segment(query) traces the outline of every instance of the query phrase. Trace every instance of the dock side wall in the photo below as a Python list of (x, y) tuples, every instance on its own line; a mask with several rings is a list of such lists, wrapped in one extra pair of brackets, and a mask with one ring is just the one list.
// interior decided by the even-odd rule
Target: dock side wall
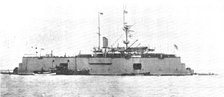
[(55, 58), (51, 57), (45, 57), (47, 58), (43, 57), (44, 58), (36, 57), (23, 57), (22, 62), (23, 63), (19, 65), (19, 72), (26, 72), (41, 71), (43, 69), (44, 71), (48, 71), (51, 67), (54, 67), (59, 66), (60, 63), (68, 63), (69, 66), (67, 67), (70, 69), (74, 69), (75, 67), (74, 68), (75, 64), (74, 66), (75, 62), (75, 58), (58, 57)]
[(138, 63), (140, 63), (142, 66), (141, 70), (138, 71), (138, 73), (146, 73), (150, 72), (152, 74), (164, 74), (187, 73), (186, 68), (185, 70), (185, 65), (181, 62), (179, 57), (173, 58), (166, 58), (162, 59), (156, 58), (131, 58), (127, 59), (123, 58), (85, 58), (65, 57), (42, 57), (44, 58), (36, 57), (23, 57), (22, 64), (19, 65), (19, 72), (31, 72), (44, 70), (47, 71), (52, 67), (60, 66), (58, 65), (61, 63), (68, 63), (68, 68), (72, 70), (73, 70), (77, 69), (78, 71), (83, 70), (89, 70), (91, 75), (92, 74), (125, 74), (136, 73), (136, 70), (133, 69), (133, 64)]

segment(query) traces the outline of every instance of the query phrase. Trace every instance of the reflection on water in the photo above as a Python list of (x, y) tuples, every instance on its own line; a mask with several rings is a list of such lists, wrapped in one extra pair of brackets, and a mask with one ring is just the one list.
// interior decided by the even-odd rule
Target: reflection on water
[(31, 75), (27, 76), (15, 75), (1, 75), (1, 97), (17, 97), (15, 96), (24, 97), (83, 97), (192, 97), (190, 96), (199, 97), (219, 97), (224, 95), (224, 76), (77, 76), (71, 75), (73, 76), (55, 75)]

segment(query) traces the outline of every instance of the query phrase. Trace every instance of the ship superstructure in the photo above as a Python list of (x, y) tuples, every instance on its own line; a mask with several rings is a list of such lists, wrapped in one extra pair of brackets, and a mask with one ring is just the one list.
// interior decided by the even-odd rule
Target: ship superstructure
[(99, 38), (99, 46), (93, 50), (93, 54), (80, 54), (76, 56), (72, 57), (57, 57), (52, 55), (47, 57), (48, 56), (32, 57), (23, 57), (22, 63), (19, 66), (19, 74), (34, 73), (46, 71), (50, 71), (52, 72), (56, 71), (56, 74), (60, 74), (83, 75), (189, 75), (193, 74), (193, 70), (186, 68), (184, 63), (181, 63), (181, 58), (173, 54), (153, 53), (154, 49), (149, 48), (146, 46), (140, 46), (132, 47), (137, 40), (129, 46), (130, 43), (128, 37), (129, 32), (134, 30), (131, 30), (132, 25), (128, 25), (125, 21), (125, 15), (127, 12), (125, 9), (123, 12), (123, 29), (125, 33), (125, 39), (123, 42), (125, 45), (125, 47), (108, 47), (108, 39), (105, 37), (103, 37), (103, 45), (104, 46), (100, 47), (100, 41), (101, 37), (100, 30), (100, 15), (103, 15), (103, 13), (98, 13), (98, 26), (99, 34), (98, 32)]

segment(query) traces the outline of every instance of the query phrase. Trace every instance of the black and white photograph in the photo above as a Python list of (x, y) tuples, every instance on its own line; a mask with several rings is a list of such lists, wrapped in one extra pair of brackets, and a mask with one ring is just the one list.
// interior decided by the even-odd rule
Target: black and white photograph
[(0, 66), (1, 86), (0, 93), (1, 97), (223, 97), (224, 95), (224, 10), (224, 0), (0, 0)]

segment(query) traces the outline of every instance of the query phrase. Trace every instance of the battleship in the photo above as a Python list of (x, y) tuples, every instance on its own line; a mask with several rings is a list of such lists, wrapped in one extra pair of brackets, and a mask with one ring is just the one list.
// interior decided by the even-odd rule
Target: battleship
[(98, 13), (98, 30), (99, 42), (98, 47), (93, 48), (93, 54), (79, 54), (71, 57), (65, 56), (61, 57), (52, 55), (54, 54), (52, 53), (45, 56), (27, 56), (22, 58), (22, 63), (19, 63), (18, 74), (26, 74), (41, 73), (48, 72), (55, 73), (58, 75), (190, 75), (194, 74), (194, 70), (190, 68), (186, 68), (185, 63), (181, 63), (181, 58), (173, 54), (158, 53), (154, 53), (155, 49), (152, 49), (146, 46), (133, 46), (136, 41), (130, 44), (129, 37), (129, 33), (134, 30), (130, 28), (134, 25), (128, 25), (125, 19), (125, 14), (127, 14), (127, 10), (123, 10), (123, 30), (125, 33), (125, 38), (123, 42), (125, 46), (123, 47), (108, 47), (108, 41), (107, 37), (102, 37), (102, 47), (100, 46), (101, 42), (100, 26), (99, 17), (104, 13)]

